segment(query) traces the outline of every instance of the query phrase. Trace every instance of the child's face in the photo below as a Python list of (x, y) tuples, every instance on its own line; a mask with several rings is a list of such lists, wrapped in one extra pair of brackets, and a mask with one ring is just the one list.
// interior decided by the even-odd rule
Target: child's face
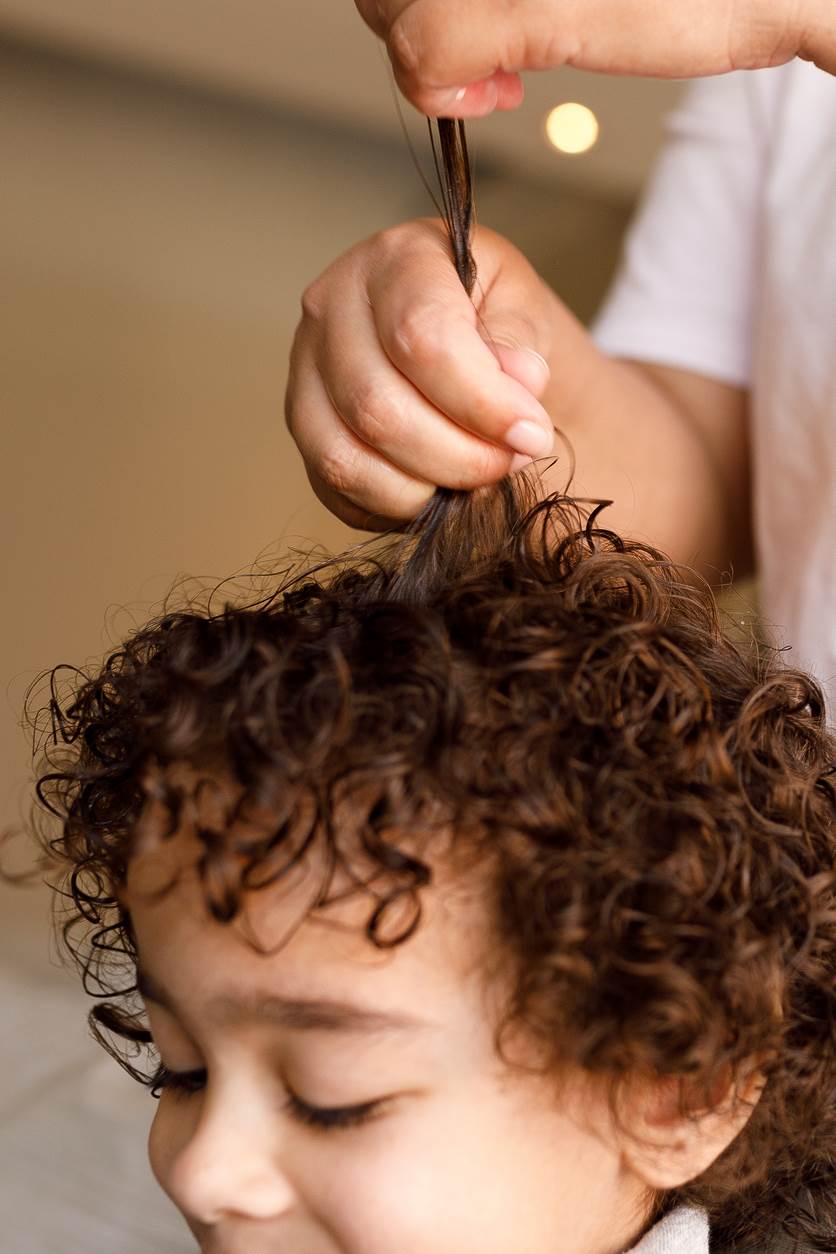
[[(648, 1193), (623, 1162), (603, 1102), (577, 1080), (558, 1098), (554, 1083), (507, 1069), (494, 1052), (494, 1016), (479, 967), (486, 920), (474, 895), (451, 883), (423, 891), (423, 920), (413, 938), (390, 951), (376, 950), (361, 933), (369, 913), (369, 898), (354, 897), (309, 917), (286, 939), (313, 887), (309, 876), (249, 896), (243, 918), (225, 927), (207, 917), (197, 876), (187, 870), (172, 891), (155, 899), (144, 891), (166, 863), (190, 864), (194, 847), (180, 834), (162, 849), (131, 864), (126, 902), (132, 913), (152, 1030), (164, 1063), (173, 1072), (208, 1068), (208, 1084), (194, 1092), (164, 1091), (151, 1133), (150, 1154), (155, 1175), (185, 1216), (205, 1254), (570, 1254), (613, 1254), (628, 1247), (642, 1228)], [(306, 1122), (306, 1108), (346, 1109), (372, 1104), (370, 1119), (328, 1128)], [(273, 951), (266, 956), (244, 938), (245, 932)]]

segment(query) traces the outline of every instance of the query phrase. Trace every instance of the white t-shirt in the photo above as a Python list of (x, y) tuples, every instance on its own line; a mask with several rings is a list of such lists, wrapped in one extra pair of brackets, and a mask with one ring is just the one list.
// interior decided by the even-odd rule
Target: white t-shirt
[(628, 1254), (709, 1254), (709, 1227), (706, 1213), (700, 1209), (682, 1205), (656, 1224)]
[(750, 388), (754, 521), (764, 616), (778, 643), (793, 646), (787, 661), (811, 670), (829, 691), (831, 721), (836, 723), (836, 79), (808, 64), (795, 62), (777, 69), (733, 74), (694, 83), (669, 121), (669, 139), (628, 240), (622, 270), (594, 328), (595, 339), (608, 354), (677, 367)]

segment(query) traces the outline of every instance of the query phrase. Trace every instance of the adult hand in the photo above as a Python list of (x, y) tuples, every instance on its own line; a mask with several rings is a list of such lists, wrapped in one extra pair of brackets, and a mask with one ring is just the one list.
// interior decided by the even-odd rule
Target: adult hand
[[(548, 383), (556, 298), (518, 250), (500, 236), (481, 227), (475, 230), (473, 248), (479, 276), (471, 303), (451, 263), (447, 233), (441, 221), (424, 219), (383, 231), (340, 257), (303, 295), (303, 315), (293, 347), (286, 403), (287, 424), (303, 455), (311, 483), (320, 499), (345, 522), (366, 527), (407, 521), (421, 509), (437, 486), (470, 489), (495, 481), (522, 464), (551, 451), (554, 435), (551, 419), (537, 399)], [(583, 355), (568, 350), (572, 365), (561, 361), (562, 391), (570, 395)], [(563, 343), (588, 338), (567, 312)]]
[(548, 69), (564, 65), (605, 73), (667, 77), (693, 77), (780, 65), (799, 55), (836, 74), (836, 3), (832, 0), (515, 0), (354, 0), (365, 21), (386, 43), (397, 82), (407, 99), (428, 116), (474, 117), (520, 105), (523, 94), (519, 71)]
[[(489, 484), (542, 455), (537, 482), (542, 492), (565, 492), (574, 463), (573, 494), (617, 502), (607, 516), (608, 524), (630, 535), (646, 536), (677, 560), (699, 566), (709, 578), (732, 563), (738, 571), (748, 567), (748, 467), (746, 395), (743, 390), (670, 368), (615, 361), (600, 352), (585, 329), (508, 241), (481, 226), (473, 235), (478, 278), (471, 303), (452, 266), (446, 229), (440, 221), (424, 219), (385, 230), (344, 254), (307, 289), (291, 357), (285, 414), (316, 494), (341, 520), (366, 529), (398, 525), (414, 517), (439, 486), (469, 489)], [(553, 433), (556, 426), (569, 441), (575, 459)]]

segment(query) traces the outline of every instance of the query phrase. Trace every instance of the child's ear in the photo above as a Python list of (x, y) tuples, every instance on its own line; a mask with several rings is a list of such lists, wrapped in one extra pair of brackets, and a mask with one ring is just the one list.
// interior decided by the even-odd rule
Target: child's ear
[(667, 1190), (679, 1187), (703, 1173), (725, 1150), (748, 1123), (765, 1085), (764, 1077), (756, 1067), (751, 1067), (744, 1077), (734, 1082), (729, 1075), (718, 1079), (708, 1099), (688, 1110), (688, 1084), (672, 1078), (659, 1080), (632, 1090), (623, 1105), (622, 1151), (624, 1161), (645, 1184), (656, 1190)]

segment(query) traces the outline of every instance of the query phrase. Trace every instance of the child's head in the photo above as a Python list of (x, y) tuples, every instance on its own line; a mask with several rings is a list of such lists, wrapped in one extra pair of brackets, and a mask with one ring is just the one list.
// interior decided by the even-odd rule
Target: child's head
[[(141, 630), (56, 711), (63, 752), (41, 790), (65, 821), (55, 848), (74, 875), (72, 891), (98, 942), (82, 956), (108, 989), (120, 986), (117, 955), (136, 965), (157, 1052), (162, 1095), (150, 1143), (154, 1169), (210, 1254), (618, 1254), (677, 1201), (705, 1205), (725, 1241), (773, 1235), (793, 1217), (808, 1240), (824, 1242), (836, 1210), (831, 1172), (836, 1146), (833, 1077), (835, 915), (833, 750), (814, 683), (764, 656), (739, 651), (722, 636), (712, 599), (653, 551), (584, 525), (576, 506), (555, 500), (526, 514), (508, 487), (434, 518), (418, 539), (293, 580), (256, 608), (172, 613)], [(144, 1041), (144, 1018), (131, 998), (94, 1016), (128, 1040)]]

